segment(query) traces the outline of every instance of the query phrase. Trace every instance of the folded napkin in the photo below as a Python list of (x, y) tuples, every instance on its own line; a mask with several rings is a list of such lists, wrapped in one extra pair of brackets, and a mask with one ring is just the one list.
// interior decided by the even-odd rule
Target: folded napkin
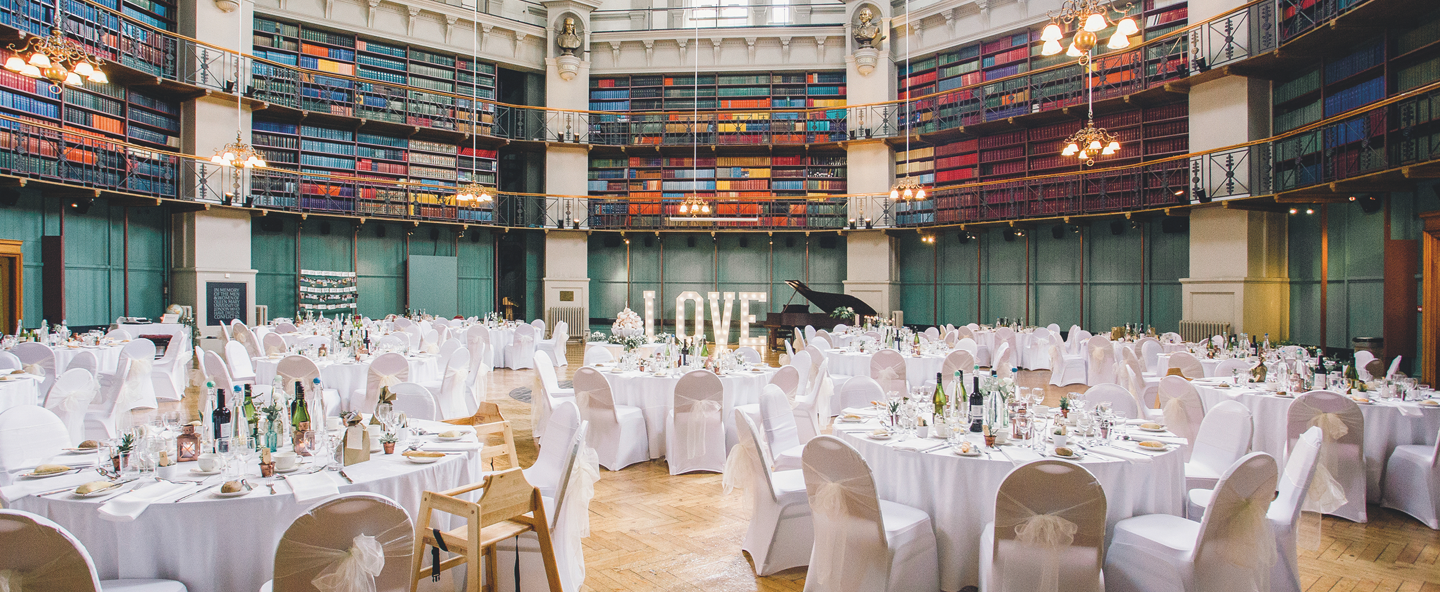
[(472, 451), (480, 448), (481, 444), (472, 440), (462, 440), (451, 442), (430, 442), (424, 443), (422, 447), (424, 450), (441, 452), (454, 451)]
[(912, 438), (892, 444), (892, 447), (900, 450), (919, 451), (934, 447), (942, 443), (940, 442), (917, 438)]
[(329, 471), (323, 470), (315, 473), (287, 477), (286, 482), (291, 486), (297, 502), (303, 502), (330, 496), (338, 494), (338, 483), (329, 475)]
[(195, 488), (197, 485), (189, 483), (175, 483), (161, 482), (153, 485), (132, 491), (114, 498), (102, 505), (98, 510), (99, 516), (105, 520), (117, 522), (126, 522), (133, 521), (151, 505), (166, 497), (176, 497)]
[[(14, 482), (10, 485), (0, 488), (0, 499), (8, 503), (30, 495), (51, 491), (65, 487), (77, 487), (82, 484), (101, 479), (97, 473), (91, 470), (85, 470), (66, 475), (44, 479), (28, 479), (14, 476)], [(27, 472), (31, 469), (26, 469), (20, 472)]]
[(1404, 402), (1395, 402), (1393, 404), (1402, 416), (1413, 417), (1423, 417), (1423, 412), (1418, 405), (1419, 404)]

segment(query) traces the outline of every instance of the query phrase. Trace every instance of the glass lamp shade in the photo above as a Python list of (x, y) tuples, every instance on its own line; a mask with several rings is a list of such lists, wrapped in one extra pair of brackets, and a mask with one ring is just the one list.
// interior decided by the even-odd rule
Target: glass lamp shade
[(1129, 47), (1130, 43), (1127, 37), (1118, 32), (1110, 38), (1106, 46), (1111, 49), (1123, 49)]
[(89, 81), (99, 84), (108, 84), (109, 81), (107, 76), (102, 70), (96, 69), (92, 74), (87, 77)]
[(1105, 29), (1107, 25), (1105, 17), (1099, 13), (1092, 13), (1087, 18), (1084, 25), (1084, 30), (1088, 32), (1097, 32)]
[(903, 197), (905, 200), (909, 200), (913, 198), (914, 194), (913, 190), (907, 187), (903, 193)]
[(94, 71), (94, 69), (89, 62), (83, 61), (76, 64), (73, 70), (74, 73), (80, 76), (90, 76)]
[(64, 84), (72, 86), (79, 86), (83, 84), (83, 82), (80, 76), (74, 72), (70, 72), (65, 76)]
[(1120, 144), (1116, 141), (1112, 140), (1106, 148), (1113, 151), (1117, 151), (1121, 148)]
[(1102, 149), (1103, 145), (1097, 140), (1092, 140), (1087, 147), (1087, 150), (1092, 151), (1098, 151)]
[(923, 188), (919, 188), (916, 193), (915, 199), (920, 200), (926, 200), (926, 193)]
[(703, 203), (701, 209), (702, 213), (708, 214), (710, 212), (710, 208), (708, 207), (708, 203), (704, 204)]
[(32, 78), (40, 78), (44, 75), (36, 65), (26, 63), (20, 73), (23, 75)]
[(1078, 49), (1076, 45), (1072, 42), (1065, 54), (1070, 57), (1081, 57), (1085, 53)]
[(683, 202), (680, 206), (679, 211), (683, 214), (688, 213), (688, 205), (684, 203)]
[(1138, 26), (1132, 18), (1126, 17), (1119, 22), (1117, 26), (1117, 32), (1128, 37), (1137, 34), (1139, 31)]
[(1072, 156), (1079, 150), (1078, 146), (1074, 142), (1067, 145), (1062, 153), (1063, 156)]
[(1040, 39), (1043, 41), (1054, 41), (1058, 42), (1064, 36), (1060, 28), (1057, 24), (1052, 22), (1044, 28)]
[(1049, 56), (1057, 54), (1065, 50), (1057, 40), (1046, 40), (1042, 46), (1042, 55)]
[(39, 68), (47, 68), (51, 66), (51, 63), (49, 59), (44, 53), (37, 52), (32, 55), (28, 61), (28, 63)]
[(890, 193), (890, 200), (899, 200), (900, 196), (899, 190), (893, 187)]
[(16, 72), (20, 72), (25, 69), (26, 63), (23, 59), (18, 56), (11, 56), (4, 64), (5, 69)]

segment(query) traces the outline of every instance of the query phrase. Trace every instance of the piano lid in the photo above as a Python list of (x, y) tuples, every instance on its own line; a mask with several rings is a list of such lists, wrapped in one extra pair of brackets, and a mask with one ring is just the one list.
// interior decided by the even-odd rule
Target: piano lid
[(870, 306), (853, 295), (838, 293), (821, 292), (812, 289), (802, 282), (797, 280), (786, 280), (786, 283), (807, 300), (817, 306), (826, 314), (833, 312), (836, 308), (845, 307), (850, 307), (858, 314), (862, 316), (876, 316), (877, 312)]

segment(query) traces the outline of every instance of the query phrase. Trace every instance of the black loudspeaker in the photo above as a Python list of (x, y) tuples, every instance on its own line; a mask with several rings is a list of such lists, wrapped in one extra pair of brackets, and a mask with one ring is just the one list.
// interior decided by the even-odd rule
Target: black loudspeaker
[(818, 241), (819, 247), (823, 249), (835, 249), (837, 244), (836, 237), (832, 236), (821, 236)]
[(1065, 233), (1065, 229), (1063, 225), (1056, 225), (1052, 227), (1051, 235), (1054, 239), (1059, 240), (1063, 239)]
[(1110, 232), (1114, 235), (1122, 235), (1125, 231), (1126, 225), (1123, 220), (1113, 220), (1110, 224)]
[(792, 249), (795, 245), (795, 241), (793, 236), (787, 236), (785, 240), (785, 246)]
[(686, 246), (690, 248), (694, 248), (697, 244), (696, 240), (694, 236), (686, 236)]
[(280, 218), (271, 216), (261, 217), (259, 226), (262, 231), (274, 233), (278, 233), (283, 231), (283, 222)]
[(477, 232), (473, 232), (469, 234), (470, 242), (478, 244), (480, 241), (480, 236), (478, 230)]
[(431, 240), (438, 240), (440, 235), (439, 228), (435, 227), (431, 227), (429, 235)]
[(1008, 229), (1003, 234), (1003, 238), (1005, 242), (1013, 242), (1016, 238), (1016, 232), (1012, 229)]
[(606, 235), (603, 239), (603, 245), (607, 248), (618, 248), (622, 243), (622, 238), (617, 235)]
[(20, 198), (20, 191), (16, 188), (5, 188), (0, 190), (0, 207), (4, 207), (8, 208), (17, 205)]
[(742, 248), (748, 248), (749, 242), (748, 237), (742, 235), (739, 239), (739, 246)]
[(1163, 233), (1170, 234), (1176, 234), (1188, 232), (1189, 228), (1189, 221), (1187, 217), (1167, 217), (1162, 220), (1161, 228)]
[(654, 241), (656, 237), (652, 236), (646, 236), (643, 242), (644, 246), (648, 248), (654, 246)]
[(962, 244), (968, 244), (970, 238), (967, 232), (961, 232), (957, 234), (958, 243)]
[(386, 227), (383, 223), (379, 225), (377, 225), (375, 234), (377, 238), (386, 238)]
[(321, 235), (329, 235), (332, 229), (331, 227), (331, 223), (327, 221), (322, 221), (319, 226)]
[(1359, 203), (1363, 212), (1367, 214), (1372, 214), (1380, 211), (1383, 205), (1380, 199), (1373, 195), (1368, 195), (1357, 200)]

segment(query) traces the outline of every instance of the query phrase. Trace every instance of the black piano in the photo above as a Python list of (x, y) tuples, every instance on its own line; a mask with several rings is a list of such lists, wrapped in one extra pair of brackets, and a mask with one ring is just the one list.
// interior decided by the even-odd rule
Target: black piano
[[(784, 339), (789, 331), (809, 325), (819, 329), (831, 329), (842, 321), (830, 316), (831, 312), (840, 307), (850, 307), (860, 316), (873, 316), (878, 315), (873, 308), (856, 297), (848, 294), (815, 291), (799, 280), (789, 280), (785, 282), (809, 303), (795, 304), (788, 302), (779, 313), (768, 313), (762, 326), (767, 327), (769, 344), (772, 349), (778, 348), (780, 339)], [(818, 313), (811, 312), (810, 302), (823, 311)]]

